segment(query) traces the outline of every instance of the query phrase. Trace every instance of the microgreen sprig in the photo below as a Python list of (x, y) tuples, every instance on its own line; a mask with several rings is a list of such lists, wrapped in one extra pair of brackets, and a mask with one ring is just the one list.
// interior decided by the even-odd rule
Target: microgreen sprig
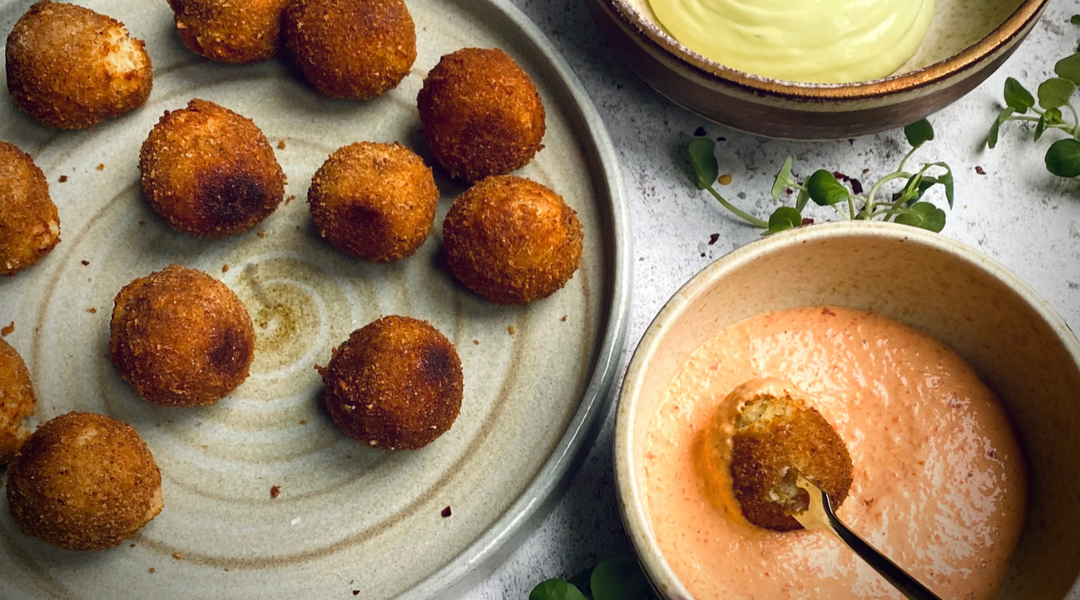
[(616, 555), (606, 559), (593, 568), (588, 569), (568, 580), (558, 579), (549, 579), (538, 584), (529, 595), (529, 600), (648, 600), (654, 597), (651, 588), (640, 567), (636, 558), (629, 555)]
[[(1080, 82), (1080, 51), (1058, 61), (1054, 68), (1055, 76), (1044, 81), (1037, 87), (1037, 93), (1034, 97), (1019, 81), (1011, 77), (1006, 79), (1003, 96), (1006, 105), (991, 125), (985, 144), (991, 149), (996, 146), (1001, 125), (1010, 121), (1035, 123), (1034, 141), (1039, 141), (1047, 130), (1054, 129), (1064, 132), (1068, 137), (1056, 140), (1048, 148), (1045, 157), (1046, 168), (1053, 175), (1071, 178), (1080, 177), (1080, 117), (1075, 106), (1070, 101)], [(1069, 21), (1075, 25), (1080, 25), (1080, 15), (1074, 15)]]
[[(911, 172), (907, 171), (907, 164), (915, 152), (925, 143), (934, 139), (934, 131), (930, 123), (925, 119), (904, 127), (905, 136), (911, 147), (901, 160), (897, 169), (878, 180), (865, 195), (847, 187), (831, 171), (819, 170), (803, 181), (799, 181), (792, 173), (793, 159), (788, 157), (776, 176), (771, 192), (773, 200), (780, 201), (787, 189), (797, 192), (793, 206), (780, 206), (773, 211), (767, 220), (755, 216), (739, 208), (722, 196), (715, 187), (719, 174), (719, 166), (714, 154), (715, 144), (710, 138), (696, 138), (690, 142), (688, 149), (698, 188), (709, 192), (721, 205), (749, 224), (765, 230), (764, 236), (812, 222), (803, 215), (809, 202), (824, 207), (830, 207), (842, 218), (852, 220), (884, 220), (940, 232), (945, 225), (946, 215), (944, 210), (923, 199), (926, 192), (936, 185), (942, 186), (950, 209), (954, 199), (954, 179), (950, 167), (944, 162), (926, 163)], [(903, 180), (903, 186), (883, 198), (888, 183)]]

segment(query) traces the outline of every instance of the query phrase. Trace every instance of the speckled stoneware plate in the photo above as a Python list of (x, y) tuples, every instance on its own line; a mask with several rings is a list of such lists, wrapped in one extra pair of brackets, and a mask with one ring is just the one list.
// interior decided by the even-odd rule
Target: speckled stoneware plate
[[(61, 132), (40, 127), (0, 96), (0, 137), (26, 149), (45, 172), (61, 215), (62, 242), (44, 261), (12, 278), (0, 278), (0, 321), (17, 326), (7, 338), (26, 359), (40, 402), (33, 425), (71, 410), (100, 412), (133, 424), (151, 448), (163, 475), (165, 511), (122, 547), (98, 553), (74, 553), (53, 548), (19, 534), (0, 498), (0, 598), (118, 599), (127, 598), (451, 598), (491, 570), (544, 513), (588, 449), (607, 411), (609, 392), (626, 335), (631, 236), (615, 156), (599, 116), (570, 70), (539, 31), (505, 0), (409, 0), (417, 28), (419, 56), (412, 73), (397, 89), (371, 102), (333, 101), (316, 94), (284, 59), (245, 68), (211, 63), (183, 48), (166, 1), (86, 0), (85, 5), (125, 22), (134, 36), (145, 41), (155, 68), (154, 90), (146, 107), (87, 131)], [(305, 200), (311, 176), (335, 148), (356, 141), (400, 141), (434, 163), (420, 133), (415, 100), (425, 74), (446, 53), (468, 46), (502, 47), (535, 79), (547, 109), (546, 148), (521, 173), (555, 189), (576, 209), (586, 231), (582, 266), (566, 288), (549, 298), (518, 309), (493, 306), (456, 284), (440, 259), (441, 220), (462, 187), (435, 168), (441, 199), (435, 231), (415, 256), (393, 265), (369, 265), (337, 253), (317, 236)], [(203, 269), (228, 284), (247, 305), (259, 336), (251, 377), (235, 393), (211, 408), (161, 409), (139, 399), (108, 361), (109, 319), (114, 297), (124, 284), (172, 263)], [(268, 136), (289, 179), (286, 196), (296, 196), (254, 230), (233, 238), (208, 242), (172, 231), (150, 210), (141, 196), (137, 167), (139, 147), (164, 110), (182, 108), (193, 97), (215, 101), (252, 119)], [(464, 365), (465, 394), (461, 415), (449, 432), (422, 451), (393, 453), (364, 447), (339, 433), (317, 402), (321, 384), (315, 369), (350, 332), (387, 313), (428, 319), (455, 343)], [(0, 0), (0, 33), (4, 38), (31, 1)]]

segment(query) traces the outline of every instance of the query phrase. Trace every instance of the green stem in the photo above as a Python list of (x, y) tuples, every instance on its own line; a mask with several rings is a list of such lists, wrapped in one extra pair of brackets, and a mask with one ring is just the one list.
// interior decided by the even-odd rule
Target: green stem
[[(865, 210), (872, 213), (874, 206), (874, 200), (876, 195), (882, 186), (886, 183), (893, 180), (910, 178), (912, 175), (903, 171), (904, 162), (908, 159), (907, 155), (902, 162), (900, 168), (896, 171), (884, 177), (874, 184), (867, 196), (867, 201)], [(910, 151), (908, 156), (910, 156)]]
[(1077, 137), (1077, 133), (1080, 128), (1080, 115), (1078, 115), (1076, 110), (1070, 102), (1066, 102), (1066, 105), (1069, 109), (1072, 114), (1074, 120), (1072, 134), (1074, 138)]
[(710, 185), (707, 189), (721, 205), (722, 205), (730, 211), (750, 224), (758, 228), (768, 229), (768, 222), (749, 214), (735, 206), (724, 198), (714, 189)]

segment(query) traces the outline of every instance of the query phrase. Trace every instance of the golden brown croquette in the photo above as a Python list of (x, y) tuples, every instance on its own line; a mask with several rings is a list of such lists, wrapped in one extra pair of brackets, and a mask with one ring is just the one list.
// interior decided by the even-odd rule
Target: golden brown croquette
[(12, 275), (21, 269), (37, 262), (52, 250), (59, 241), (60, 225), (57, 208), (50, 198), (48, 184), (44, 174), (35, 164), (30, 156), (10, 143), (0, 141), (0, 274)]
[(230, 393), (246, 379), (254, 357), (255, 337), (252, 321), (243, 303), (226, 285), (198, 270), (172, 265), (159, 272), (137, 279), (123, 288), (116, 297), (111, 323), (111, 358), (123, 378), (128, 381), (141, 396), (152, 403), (168, 406), (200, 406), (214, 403)]
[(286, 11), (286, 40), (298, 66), (310, 83), (325, 96), (358, 99), (371, 99), (397, 86), (409, 72), (416, 58), (416, 37), (414, 23), (403, 0), (291, 0)]
[(415, 153), (401, 145), (363, 142), (349, 145), (335, 151), (314, 175), (308, 197), (313, 218), (321, 233), (335, 248), (350, 255), (373, 262), (390, 262), (412, 255), (428, 236), (432, 227), (439, 198), (432, 172)]
[(426, 77), (418, 98), (418, 107), (424, 135), (436, 159), (452, 176), (469, 181), (477, 181), (489, 176), (504, 174), (527, 165), (540, 148), (545, 131), (545, 111), (536, 86), (520, 66), (500, 49), (466, 48), (444, 56)]
[(448, 264), (455, 277), (478, 295), (496, 304), (520, 304), (547, 297), (564, 286), (571, 278), (579, 265), (583, 242), (583, 228), (575, 213), (558, 194), (537, 182), (514, 176), (493, 176), (478, 182), (454, 202), (443, 224), (444, 247)]
[(285, 176), (266, 137), (253, 122), (230, 110), (208, 101), (193, 99), (185, 109), (165, 112), (142, 146), (139, 165), (143, 191), (151, 207), (173, 228), (199, 237), (212, 238), (224, 237), (247, 231), (270, 215), (283, 200)]
[(30, 432), (23, 426), (24, 419), (36, 411), (36, 400), (29, 373), (20, 355), (10, 344), (0, 339), (0, 466), (7, 464), (29, 436)]
[(163, 505), (160, 472), (149, 449), (134, 429), (124, 423), (99, 414), (71, 412), (52, 419), (37, 429), (12, 461), (9, 468), (7, 494), (11, 514), (20, 531), (51, 545), (70, 550), (95, 551), (114, 547), (129, 538), (161, 512)]
[(745, 403), (735, 421), (730, 470), (734, 494), (746, 519), (754, 525), (776, 531), (789, 531), (803, 528), (791, 514), (801, 513), (809, 506), (809, 494), (796, 485), (798, 474), (804, 476), (828, 494), (835, 508), (846, 499), (853, 479), (851, 458), (843, 441), (824, 417), (801, 398), (789, 395), (781, 396), (762, 394)]
[(463, 376), (460, 360), (452, 343), (428, 322), (407, 317), (387, 316), (352, 333), (348, 340), (335, 350), (328, 367), (318, 368), (325, 384), (325, 405), (333, 420), (345, 434), (363, 444), (390, 450), (423, 448), (449, 429), (459, 414), (463, 392)]
[(62, 129), (88, 128), (107, 118), (118, 116), (144, 104), (152, 89), (152, 66), (142, 41), (130, 37), (123, 23), (80, 6), (43, 0), (31, 6), (15, 25), (7, 39), (6, 54), (8, 89), (17, 106), (25, 113), (45, 125)]
[(241, 2), (233, 0), (169, 0), (177, 28), (185, 46), (195, 53), (215, 61), (238, 64), (257, 62), (269, 59), (277, 53), (283, 44), (282, 26), (287, 0), (248, 0)]

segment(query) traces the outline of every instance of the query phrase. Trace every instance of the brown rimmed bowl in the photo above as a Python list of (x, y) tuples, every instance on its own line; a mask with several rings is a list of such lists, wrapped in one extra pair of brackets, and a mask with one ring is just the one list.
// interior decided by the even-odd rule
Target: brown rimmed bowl
[(714, 334), (730, 324), (761, 313), (797, 307), (830, 304), (876, 312), (933, 336), (961, 355), (1003, 402), (1027, 459), (1029, 500), (1025, 526), (1004, 584), (994, 600), (1058, 600), (1080, 596), (1080, 460), (1080, 342), (1048, 304), (1014, 274), (972, 248), (938, 234), (890, 223), (847, 222), (818, 225), (782, 232), (736, 250), (703, 269), (669, 300), (647, 329), (625, 374), (616, 417), (614, 458), (617, 492), (623, 520), (647, 575), (663, 600), (693, 600), (660, 551), (650, 518), (644, 457), (649, 426), (670, 383), (693, 352)]
[(904, 126), (940, 110), (965, 95), (1001, 66), (1032, 29), (1050, 0), (937, 0), (931, 28), (918, 52), (893, 75), (879, 80), (841, 84), (816, 84), (792, 82), (758, 76), (730, 68), (687, 49), (662, 28), (646, 0), (586, 0), (600, 28), (633, 70), (661, 94), (690, 111), (721, 124), (761, 136), (806, 140), (850, 138)]

